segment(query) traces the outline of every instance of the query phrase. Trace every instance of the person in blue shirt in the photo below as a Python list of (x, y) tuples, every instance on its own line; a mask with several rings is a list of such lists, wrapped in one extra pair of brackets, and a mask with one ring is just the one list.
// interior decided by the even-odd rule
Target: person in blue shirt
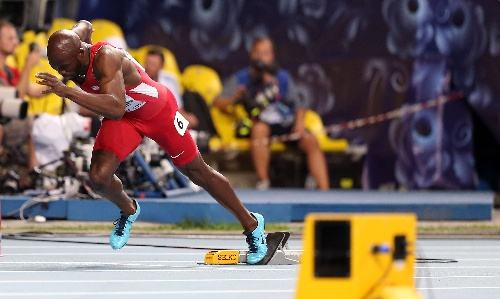
[(298, 144), (299, 149), (306, 153), (310, 173), (315, 179), (319, 190), (329, 190), (329, 180), (325, 157), (315, 137), (305, 129), (304, 122), (305, 109), (300, 102), (297, 89), (290, 74), (285, 70), (278, 67), (275, 60), (274, 47), (272, 40), (267, 37), (255, 38), (250, 51), (250, 66), (238, 71), (225, 81), (222, 93), (215, 99), (213, 106), (223, 109), (232, 104), (239, 103), (243, 104), (250, 117), (252, 124), (250, 136), (251, 140), (251, 152), (258, 179), (257, 188), (263, 190), (268, 189), (270, 185), (268, 170), (270, 160), (269, 141), (271, 136), (287, 135)]

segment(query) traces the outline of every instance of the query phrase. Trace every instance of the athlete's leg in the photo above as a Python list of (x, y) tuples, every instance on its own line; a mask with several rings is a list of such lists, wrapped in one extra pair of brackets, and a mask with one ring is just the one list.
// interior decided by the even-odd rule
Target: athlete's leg
[(202, 187), (206, 190), (223, 206), (233, 213), (245, 229), (246, 240), (249, 247), (247, 255), (247, 264), (256, 264), (264, 258), (268, 250), (264, 231), (265, 227), (264, 218), (262, 215), (255, 213), (250, 213), (243, 205), (237, 196), (226, 178), (206, 164), (199, 153), (198, 153), (191, 162), (178, 167), (184, 173), (196, 184)]
[(227, 179), (204, 162), (193, 139), (190, 134), (188, 128), (188, 122), (177, 110), (174, 98), (169, 98), (169, 104), (156, 116), (150, 120), (142, 127), (144, 134), (158, 143), (172, 159), (173, 163), (191, 180), (196, 184), (208, 191), (216, 200), (220, 204), (231, 212), (239, 221), (246, 231), (252, 231), (257, 225), (257, 221), (243, 205), (235, 193)]
[(98, 194), (111, 201), (118, 206), (124, 215), (131, 215), (135, 213), (136, 209), (134, 202), (124, 191), (121, 181), (114, 175), (121, 161), (127, 157), (140, 143), (142, 139), (141, 135), (131, 123), (124, 119), (118, 121), (105, 119), (101, 125), (94, 147), (89, 175), (90, 181), (93, 188)]
[(243, 205), (242, 203), (236, 195), (228, 180), (221, 174), (216, 171), (204, 162), (201, 155), (197, 154), (193, 160), (187, 164), (182, 166), (177, 167), (196, 184), (208, 191), (217, 201), (220, 204), (230, 211), (240, 222), (241, 224), (247, 232), (253, 231), (257, 225), (257, 221)]
[(329, 180), (327, 166), (325, 157), (323, 152), (322, 152), (316, 139), (312, 134), (306, 131), (306, 132), (301, 138), (299, 142), (299, 147), (302, 151), (306, 153), (308, 163), (308, 167), (311, 174), (316, 180), (318, 184), (318, 188), (321, 190), (329, 190)]
[(109, 239), (110, 244), (113, 249), (119, 249), (126, 245), (128, 241), (133, 222), (137, 219), (140, 213), (140, 207), (138, 203), (127, 196), (123, 189), (122, 183), (114, 174), (120, 163), (123, 160), (140, 144), (142, 137), (138, 130), (131, 121), (126, 119), (116, 120), (105, 119), (102, 123), (95, 144), (91, 163), (91, 167), (89, 175), (92, 186), (97, 193), (110, 200), (120, 208), (121, 214), (119, 218), (114, 222), (115, 227), (111, 233)]
[(178, 113), (177, 108), (174, 104), (173, 98), (169, 96), (169, 105), (155, 117), (148, 122), (147, 129), (143, 131), (145, 135), (156, 141), (166, 152), (172, 159), (174, 164), (196, 184), (202, 187), (210, 193), (218, 202), (232, 213), (239, 221), (245, 230), (246, 240), (249, 246), (249, 251), (247, 255), (247, 263), (252, 264), (257, 263), (263, 259), (267, 252), (267, 247), (264, 229), (265, 225), (263, 216), (256, 213), (250, 213), (236, 195), (230, 184), (226, 178), (206, 164), (201, 157), (194, 141), (189, 133), (187, 120)]
[(131, 215), (135, 213), (136, 208), (133, 200), (124, 192), (122, 184), (118, 177), (114, 174), (120, 163), (120, 161), (114, 153), (102, 150), (98, 150), (93, 152), (89, 176), (92, 187), (96, 193), (109, 200), (119, 207), (123, 214), (127, 215)]

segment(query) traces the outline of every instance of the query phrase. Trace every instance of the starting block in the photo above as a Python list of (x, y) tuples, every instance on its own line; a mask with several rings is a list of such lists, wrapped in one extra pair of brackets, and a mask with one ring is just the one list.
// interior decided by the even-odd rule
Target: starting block
[[(272, 233), (268, 233), (266, 237), (268, 248), (268, 252), (262, 261), (257, 264), (259, 265), (293, 265), (299, 263), (299, 253), (290, 251), (288, 249), (287, 242), (290, 236), (290, 232), (276, 232)], [(205, 256), (204, 263), (207, 265), (233, 265), (246, 263), (248, 251), (241, 250), (215, 250), (213, 251), (209, 251)]]

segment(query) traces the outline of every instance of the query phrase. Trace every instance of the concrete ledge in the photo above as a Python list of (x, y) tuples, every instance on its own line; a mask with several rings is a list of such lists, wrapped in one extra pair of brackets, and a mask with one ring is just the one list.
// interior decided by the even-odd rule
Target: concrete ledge
[[(238, 190), (237, 193), (249, 209), (263, 214), (268, 222), (291, 222), (302, 221), (307, 213), (314, 212), (412, 212), (417, 214), (419, 220), (450, 220), (455, 221), (478, 220), (491, 220), (494, 194), (485, 192), (384, 192), (338, 191), (320, 192), (290, 189), (277, 189), (268, 191)], [(233, 216), (219, 205), (205, 192), (166, 199), (144, 199), (140, 201), (143, 210), (139, 220), (166, 223), (175, 223), (186, 219), (197, 220), (205, 220), (217, 222), (235, 222)], [(26, 215), (43, 215), (50, 219), (61, 219), (87, 221), (108, 221), (117, 217), (118, 209), (107, 200), (93, 200), (71, 199), (43, 204), (39, 204), (25, 211)], [(28, 198), (20, 196), (0, 196), (2, 217), (6, 217), (11, 212), (19, 208)]]

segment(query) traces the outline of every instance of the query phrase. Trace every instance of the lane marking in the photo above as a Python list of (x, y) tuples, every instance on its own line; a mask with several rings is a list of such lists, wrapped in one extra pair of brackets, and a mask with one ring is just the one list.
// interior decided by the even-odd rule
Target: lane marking
[[(289, 278), (229, 278), (207, 279), (197, 279), (199, 278), (191, 279), (132, 279), (128, 280), (124, 279), (92, 280), (80, 280), (82, 279), (74, 280), (0, 280), (0, 283), (12, 284), (31, 283), (133, 283), (140, 282), (144, 283), (149, 282), (153, 283), (160, 282), (202, 282), (237, 281), (296, 281), (297, 277), (291, 277)], [(453, 276), (416, 276), (415, 279), (444, 279), (467, 278), (500, 278), (500, 276), (495, 276), (479, 275), (475, 276), (469, 275), (455, 275)]]
[(222, 267), (206, 266), (202, 266), (189, 269), (185, 269), (185, 266), (177, 266), (180, 268), (173, 268), (176, 266), (170, 266), (171, 269), (84, 269), (52, 270), (0, 270), (0, 273), (66, 273), (89, 272), (198, 272), (208, 270), (204, 272), (217, 271), (243, 271), (247, 272), (258, 271), (277, 271), (275, 272), (283, 271), (287, 271), (296, 270), (291, 267), (285, 268), (257, 268), (243, 265), (237, 268), (232, 267), (232, 268), (221, 266)]
[(417, 266), (414, 268), (419, 269), (500, 269), (500, 266)]
[(178, 295), (185, 294), (245, 294), (249, 293), (256, 294), (279, 293), (295, 293), (295, 289), (269, 290), (261, 290), (250, 289), (246, 290), (201, 290), (179, 291), (114, 291), (108, 292), (104, 291), (94, 292), (70, 292), (72, 293), (64, 292), (17, 292), (0, 294), (0, 297), (22, 297), (55, 296), (62, 296), (66, 297), (71, 296), (100, 296), (98, 297), (106, 296), (129, 295), (171, 295), (176, 294)]
[(437, 254), (441, 254), (466, 255), (500, 255), (500, 251), (480, 251), (480, 250), (475, 252), (471, 251), (455, 251), (451, 250), (447, 251), (441, 251), (419, 250), (421, 251), (417, 251), (417, 255), (426, 255)]
[(500, 278), (500, 276), (496, 275), (492, 276), (484, 275), (475, 275), (477, 276), (471, 275), (453, 275), (449, 276), (416, 276), (413, 278), (418, 279), (440, 279), (459, 278)]
[(132, 256), (173, 256), (177, 255), (196, 256), (205, 255), (201, 252), (196, 253), (178, 252), (114, 252), (110, 251), (108, 252), (97, 252), (77, 253), (73, 252), (51, 253), (14, 253), (10, 254), (4, 252), (4, 257), (9, 256), (123, 256), (127, 256), (125, 255)]
[(237, 278), (205, 279), (197, 279), (199, 278), (191, 279), (159, 279), (143, 280), (133, 279), (127, 280), (123, 279), (117, 280), (0, 280), (0, 283), (10, 283), (8, 284), (17, 283), (15, 284), (22, 283), (128, 283), (161, 282), (207, 282), (230, 281), (294, 281), (297, 279), (294, 277), (292, 278), (261, 278), (263, 279), (255, 278)]
[(458, 258), (454, 260), (463, 261), (500, 261), (500, 258)]
[(500, 245), (484, 245), (486, 246), (479, 245), (475, 246), (465, 245), (461, 245), (441, 246), (430, 246), (428, 245), (420, 246), (417, 244), (418, 249), (423, 250), (427, 249), (430, 250), (447, 250), (452, 251), (457, 248), (462, 249), (475, 249), (473, 250), (482, 249), (500, 249)]
[(141, 265), (141, 263), (195, 263), (197, 262), (192, 260), (184, 261), (175, 260), (171, 261), (156, 261), (131, 261), (115, 262), (93, 261), (69, 261), (65, 262), (53, 261), (18, 261), (6, 262), (0, 261), (0, 264), (52, 264), (71, 265), (75, 264), (76, 265), (84, 264), (101, 265)]
[[(87, 246), (8, 246), (2, 245), (2, 249), (32, 249), (36, 250), (43, 249), (88, 249), (105, 250), (110, 251), (109, 245), (99, 244), (101, 245)], [(145, 246), (138, 247), (133, 245), (126, 247), (126, 250), (144, 250), (144, 248), (160, 250), (164, 250), (165, 248), (157, 247), (153, 246), (164, 246), (160, 244), (152, 244), (151, 247)], [(221, 246), (236, 250), (248, 250), (248, 247), (240, 246), (226, 246)], [(298, 247), (290, 247), (286, 251), (302, 252), (303, 250)], [(205, 252), (205, 250), (201, 249), (189, 249), (195, 251)], [(173, 250), (179, 250), (179, 248), (171, 248)], [(205, 246), (208, 248), (211, 246)], [(70, 253), (69, 251), (65, 253)], [(167, 248), (166, 249), (171, 249)]]
[[(71, 248), (76, 249), (95, 249), (99, 247), (105, 247), (103, 243), (102, 245), (86, 246), (69, 245), (57, 246), (40, 246), (32, 245), (34, 246), (18, 245), (2, 245), (3, 250), (4, 249), (11, 249), (9, 248), (16, 249), (56, 249), (60, 248), (67, 249)], [(110, 247), (106, 246), (108, 248)]]
[(419, 290), (456, 290), (473, 289), (500, 289), (500, 286), (485, 287), (479, 286), (473, 286), (469, 287), (428, 287), (416, 288)]

